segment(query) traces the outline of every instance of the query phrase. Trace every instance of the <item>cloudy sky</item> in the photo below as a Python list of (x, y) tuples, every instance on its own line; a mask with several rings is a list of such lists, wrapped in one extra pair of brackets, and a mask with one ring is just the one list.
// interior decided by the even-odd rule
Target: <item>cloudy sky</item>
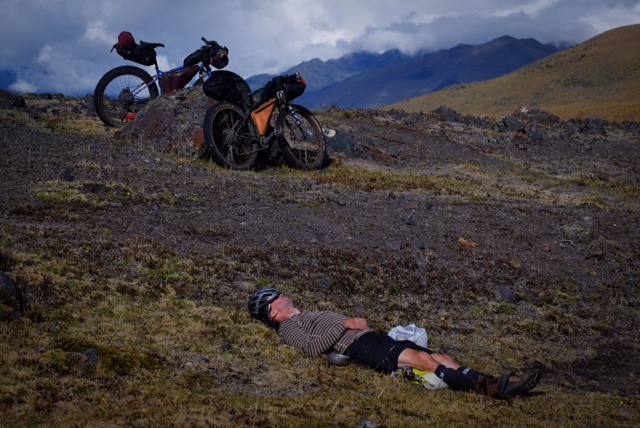
[(261, 73), (279, 73), (303, 61), (315, 58), (327, 60), (355, 51), (383, 51), (396, 48), (408, 53), (452, 47), (460, 43), (477, 45), (507, 34), (519, 38), (534, 38), (543, 43), (558, 42), (579, 43), (610, 29), (640, 22), (640, 1), (630, 0), (197, 0), (0, 0), (0, 88), (14, 92), (59, 93), (81, 95), (92, 92), (99, 78), (112, 67), (126, 63), (114, 52), (109, 52), (121, 30), (131, 31), (137, 40), (163, 43), (167, 47), (158, 49), (160, 68), (165, 69), (181, 64), (184, 57), (201, 46), (200, 37), (216, 40), (230, 49), (230, 69), (245, 77)]

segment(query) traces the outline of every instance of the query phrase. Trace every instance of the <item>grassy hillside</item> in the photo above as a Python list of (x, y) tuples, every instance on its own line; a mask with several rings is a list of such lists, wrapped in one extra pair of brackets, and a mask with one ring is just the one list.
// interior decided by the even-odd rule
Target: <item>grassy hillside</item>
[[(640, 259), (640, 153), (637, 149), (640, 126), (608, 127), (605, 134), (570, 131), (561, 124), (537, 128), (543, 139), (425, 116), (337, 110), (317, 113), (320, 124), (336, 130), (345, 148), (332, 150), (330, 167), (310, 173), (273, 166), (257, 172), (223, 170), (207, 159), (193, 159), (160, 151), (150, 138), (125, 139), (122, 131), (106, 130), (81, 100), (26, 97), (27, 109), (0, 110), (0, 271), (9, 274), (24, 292), (25, 310), (19, 317), (12, 313), (16, 301), (0, 297), (0, 428), (296, 427), (625, 427), (640, 426), (640, 341), (638, 336)], [(433, 351), (449, 353), (465, 365), (495, 374), (537, 366), (545, 371), (542, 382), (530, 395), (502, 401), (471, 393), (434, 391), (356, 366), (329, 366), (325, 357), (311, 358), (280, 342), (275, 332), (248, 317), (248, 296), (260, 286), (275, 286), (294, 298), (303, 310), (328, 310), (367, 318), (376, 331), (414, 323), (427, 329)], [(178, 120), (165, 113), (158, 128), (177, 126)], [(162, 96), (186, 99), (184, 91)]]
[(409, 112), (429, 111), (445, 105), (461, 113), (482, 116), (495, 116), (508, 115), (522, 106), (541, 109), (555, 114), (564, 119), (573, 118), (598, 117), (613, 121), (640, 120), (640, 47), (640, 25), (632, 25), (611, 30), (572, 48), (551, 56), (503, 77), (475, 84), (461, 85), (392, 105), (390, 108), (402, 109)]

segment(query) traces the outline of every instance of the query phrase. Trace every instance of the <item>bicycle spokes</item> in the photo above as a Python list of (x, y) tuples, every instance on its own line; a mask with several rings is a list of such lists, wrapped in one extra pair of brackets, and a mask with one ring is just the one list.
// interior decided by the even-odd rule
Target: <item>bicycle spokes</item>
[(115, 68), (106, 74), (98, 83), (94, 92), (94, 106), (97, 114), (104, 123), (110, 126), (123, 126), (128, 120), (127, 113), (135, 113), (145, 105), (158, 96), (158, 91), (154, 79), (145, 71), (136, 67), (124, 66)]
[(281, 147), (285, 158), (290, 167), (304, 169), (317, 169), (322, 167), (327, 161), (326, 146), (320, 125), (311, 112), (300, 106), (289, 106), (283, 121), (283, 130), (281, 140)]
[(210, 123), (211, 134), (208, 133), (208, 127), (205, 131), (205, 138), (209, 147), (210, 152), (214, 158), (218, 160), (223, 166), (236, 169), (245, 169), (249, 168), (251, 164), (255, 162), (256, 157), (255, 153), (257, 149), (255, 136), (251, 133), (245, 116), (242, 111), (233, 106), (226, 108), (221, 108), (214, 111), (208, 112), (208, 118), (204, 121)]

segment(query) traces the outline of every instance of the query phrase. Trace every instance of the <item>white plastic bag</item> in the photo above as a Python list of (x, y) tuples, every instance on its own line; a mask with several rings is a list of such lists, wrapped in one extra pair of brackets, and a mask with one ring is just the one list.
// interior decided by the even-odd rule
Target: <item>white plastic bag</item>
[(415, 343), (422, 347), (427, 348), (428, 340), (427, 334), (425, 328), (417, 327), (414, 323), (405, 327), (403, 326), (397, 326), (391, 329), (388, 334), (391, 337), (396, 340), (410, 340)]

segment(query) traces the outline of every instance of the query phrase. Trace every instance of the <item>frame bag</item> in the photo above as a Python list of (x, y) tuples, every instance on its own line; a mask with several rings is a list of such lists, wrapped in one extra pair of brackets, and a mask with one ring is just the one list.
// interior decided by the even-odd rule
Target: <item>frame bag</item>
[(196, 64), (176, 71), (165, 73), (160, 79), (160, 86), (167, 95), (185, 87), (197, 73), (199, 68)]
[(274, 98), (260, 106), (255, 110), (251, 112), (251, 116), (257, 128), (260, 135), (263, 136), (266, 134), (271, 116), (274, 110), (276, 103), (276, 99)]

